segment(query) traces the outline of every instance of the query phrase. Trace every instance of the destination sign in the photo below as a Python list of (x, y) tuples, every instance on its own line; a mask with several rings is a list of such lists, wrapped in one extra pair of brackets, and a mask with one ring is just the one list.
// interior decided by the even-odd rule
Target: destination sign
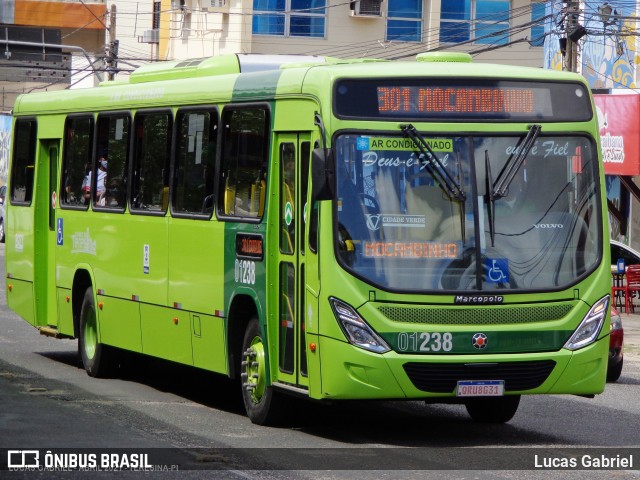
[(427, 78), (408, 77), (404, 78), (343, 79), (336, 82), (334, 108), (338, 118), (419, 120), (426, 119), (459, 121), (463, 120), (476, 121), (486, 119), (507, 121), (542, 122), (590, 121), (594, 115), (588, 90), (583, 84), (575, 82), (500, 80), (481, 78)]
[(249, 258), (262, 260), (264, 253), (264, 242), (261, 235), (247, 234), (239, 233), (236, 237), (236, 255), (241, 258)]
[(410, 87), (406, 86), (390, 87), (377, 87), (378, 101), (378, 110), (381, 115), (392, 114), (409, 114), (414, 113), (426, 115), (448, 113), (476, 114), (481, 113), (498, 114), (531, 114), (535, 112), (534, 105), (535, 93), (532, 88), (469, 87)]
[(370, 258), (388, 257), (409, 258), (445, 258), (454, 259), (459, 257), (459, 245), (454, 242), (447, 243), (439, 242), (378, 242), (364, 241), (364, 256)]

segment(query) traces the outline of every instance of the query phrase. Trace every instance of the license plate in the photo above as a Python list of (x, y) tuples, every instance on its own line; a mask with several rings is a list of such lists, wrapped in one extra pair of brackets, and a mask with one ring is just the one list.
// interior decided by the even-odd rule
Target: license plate
[(504, 381), (500, 380), (486, 380), (484, 381), (458, 381), (457, 386), (457, 397), (499, 396), (504, 396)]

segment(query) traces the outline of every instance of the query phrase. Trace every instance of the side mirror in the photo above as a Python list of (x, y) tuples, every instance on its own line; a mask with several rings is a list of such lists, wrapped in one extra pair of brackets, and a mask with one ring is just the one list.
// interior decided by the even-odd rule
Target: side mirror
[(331, 149), (317, 148), (312, 151), (312, 191), (313, 199), (317, 201), (330, 200), (334, 198), (334, 178), (335, 174), (333, 164), (333, 158)]

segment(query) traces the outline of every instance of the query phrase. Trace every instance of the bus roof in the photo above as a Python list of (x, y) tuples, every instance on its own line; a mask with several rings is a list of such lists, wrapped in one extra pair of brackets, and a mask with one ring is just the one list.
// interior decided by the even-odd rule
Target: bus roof
[[(31, 115), (151, 107), (168, 107), (180, 105), (268, 99), (283, 95), (310, 94), (321, 98), (329, 94), (333, 81), (338, 78), (411, 77), (525, 79), (537, 81), (571, 81), (587, 84), (580, 74), (537, 68), (472, 63), (469, 54), (439, 52), (435, 54), (421, 54), (413, 61), (390, 61), (378, 59), (355, 59), (347, 60), (328, 57), (292, 55), (228, 55), (182, 61), (154, 63), (139, 68), (125, 81), (103, 82), (100, 87), (25, 94), (19, 97), (14, 106), (14, 115)], [(218, 77), (219, 81), (212, 82), (211, 77)]]

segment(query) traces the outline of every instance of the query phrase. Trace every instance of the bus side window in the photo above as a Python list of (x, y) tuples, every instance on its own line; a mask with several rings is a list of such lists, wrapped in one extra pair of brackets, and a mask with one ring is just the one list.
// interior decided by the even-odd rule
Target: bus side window
[[(100, 115), (97, 122), (98, 164), (96, 168), (100, 169), (100, 161), (104, 160), (106, 176), (104, 193), (100, 197), (102, 201), (96, 204), (109, 208), (121, 210), (125, 208), (126, 196), (126, 184), (127, 180), (130, 124), (130, 118), (128, 114), (119, 114), (115, 115)], [(96, 178), (100, 179), (101, 174), (97, 173)], [(100, 195), (100, 188), (95, 194)]]
[(295, 193), (296, 189), (295, 180), (295, 164), (296, 156), (295, 144), (291, 143), (282, 143), (280, 146), (280, 205), (280, 251), (283, 253), (292, 254), (295, 243), (295, 223), (289, 215), (295, 217)]
[(85, 208), (91, 203), (91, 179), (93, 134), (94, 121), (92, 116), (84, 116), (80, 117), (67, 117), (65, 124), (62, 178), (62, 184), (61, 206), (66, 207), (81, 207)]
[(168, 205), (169, 175), (169, 161), (171, 146), (171, 134), (172, 118), (170, 113), (151, 113), (137, 112), (135, 119), (135, 129), (133, 164), (133, 172), (130, 199), (131, 211), (160, 212), (165, 213)]
[(13, 158), (11, 184), (11, 195), (10, 193), (11, 204), (30, 204), (32, 199), (35, 161), (37, 124), (34, 119), (17, 119), (15, 125), (15, 129), (13, 151)]
[(263, 214), (266, 195), (266, 170), (269, 142), (268, 113), (265, 107), (239, 108), (226, 108), (223, 113), (222, 162), (222, 181), (224, 188), (219, 203), (219, 215), (230, 216), (260, 218)]
[(172, 200), (172, 212), (178, 214), (210, 214), (213, 210), (213, 196), (214, 174), (218, 121), (216, 111), (197, 110), (193, 111), (184, 111), (180, 110), (176, 119), (177, 135)]

